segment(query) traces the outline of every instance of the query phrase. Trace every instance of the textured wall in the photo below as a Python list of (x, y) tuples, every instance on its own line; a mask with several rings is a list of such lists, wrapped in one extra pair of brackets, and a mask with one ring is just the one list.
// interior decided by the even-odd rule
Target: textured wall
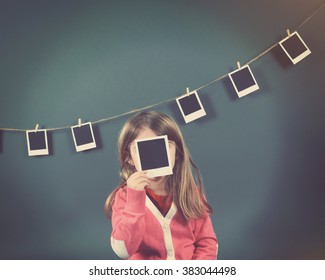
[[(71, 0), (33, 1), (1, 0), (0, 5), (0, 127), (30, 129), (38, 123), (45, 128), (75, 125), (79, 117), (86, 122), (116, 115), (182, 95), (186, 87), (196, 88), (235, 69), (237, 60), (245, 63), (284, 37), (288, 28), (294, 29), (323, 3), (319, 0), (229, 1), (196, 0), (138, 1), (75, 1)], [(324, 104), (325, 39), (323, 35), (325, 8), (298, 30), (313, 53), (294, 67), (278, 47), (250, 65), (261, 90), (241, 99), (237, 99), (228, 77), (199, 91), (207, 116), (201, 120), (185, 125), (175, 103), (164, 104), (155, 108), (174, 117), (180, 125), (193, 157), (203, 174), (207, 195), (216, 212), (212, 218), (220, 244), (219, 259), (288, 259), (325, 258), (324, 180), (325, 153)], [(41, 157), (27, 157), (25, 133), (1, 131), (0, 138), (0, 259), (116, 259), (108, 243), (111, 227), (104, 214), (103, 207), (106, 197), (119, 182), (116, 144), (118, 132), (128, 117), (123, 117), (94, 126), (99, 149), (76, 153), (70, 131), (66, 129), (49, 133), (51, 155)]]

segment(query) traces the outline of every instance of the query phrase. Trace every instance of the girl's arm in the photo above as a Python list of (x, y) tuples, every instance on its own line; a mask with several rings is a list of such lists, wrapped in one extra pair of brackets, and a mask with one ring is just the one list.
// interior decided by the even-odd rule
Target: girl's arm
[(196, 239), (195, 244), (195, 249), (193, 257), (194, 260), (212, 260), (217, 259), (218, 247), (218, 241), (215, 233), (213, 227), (210, 217), (207, 213), (203, 218), (194, 220), (194, 234)]
[(136, 252), (141, 242), (144, 231), (145, 225), (144, 217), (145, 213), (145, 201), (146, 195), (145, 190), (136, 190), (133, 188), (123, 187), (116, 195), (112, 210), (112, 227), (111, 244), (114, 251), (120, 258), (126, 259)]

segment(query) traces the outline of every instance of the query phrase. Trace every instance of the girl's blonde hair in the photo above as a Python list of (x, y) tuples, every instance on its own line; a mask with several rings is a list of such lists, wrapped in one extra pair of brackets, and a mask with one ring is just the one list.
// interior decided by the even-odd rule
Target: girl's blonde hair
[(131, 159), (130, 149), (130, 145), (139, 134), (142, 128), (149, 128), (159, 136), (163, 135), (167, 135), (169, 140), (174, 141), (176, 145), (175, 163), (172, 175), (167, 176), (166, 185), (167, 192), (172, 195), (173, 200), (186, 219), (193, 218), (198, 218), (202, 217), (208, 213), (212, 214), (212, 208), (208, 203), (204, 195), (203, 190), (201, 174), (192, 159), (184, 141), (182, 134), (178, 126), (172, 118), (160, 112), (151, 111), (149, 112), (142, 112), (129, 119), (125, 124), (121, 130), (118, 142), (118, 153), (120, 164), (120, 171), (121, 183), (108, 197), (105, 204), (105, 210), (108, 217), (111, 217), (112, 206), (114, 202), (115, 196), (118, 190), (126, 185), (127, 180), (136, 170), (134, 166), (129, 163)]

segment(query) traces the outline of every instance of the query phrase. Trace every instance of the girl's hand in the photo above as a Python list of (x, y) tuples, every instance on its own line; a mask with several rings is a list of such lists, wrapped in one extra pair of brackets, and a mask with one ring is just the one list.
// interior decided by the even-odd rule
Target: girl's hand
[(127, 186), (133, 189), (138, 190), (144, 190), (145, 187), (149, 185), (149, 180), (146, 171), (139, 171), (141, 172), (136, 172), (131, 175), (127, 181)]

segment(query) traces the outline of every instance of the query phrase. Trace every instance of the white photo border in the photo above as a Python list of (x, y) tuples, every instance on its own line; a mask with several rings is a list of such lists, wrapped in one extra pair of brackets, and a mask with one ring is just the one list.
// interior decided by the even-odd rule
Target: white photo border
[[(198, 95), (197, 91), (192, 91), (194, 92), (190, 92), (188, 95), (186, 94), (177, 98), (176, 101), (184, 119), (186, 123), (188, 123), (200, 118), (207, 115), (204, 108)], [(201, 109), (191, 113), (192, 114), (186, 115), (185, 115), (182, 107), (179, 100), (187, 97), (193, 94), (195, 95)]]
[(164, 139), (168, 162), (168, 166), (164, 167), (157, 168), (145, 170), (145, 171), (149, 172), (147, 174), (149, 178), (150, 178), (169, 175), (173, 174), (173, 167), (171, 162), (169, 146), (169, 143), (167, 135), (162, 135), (164, 136), (158, 136), (142, 139), (137, 140), (135, 141), (136, 153), (138, 164), (140, 170), (138, 171), (143, 171), (139, 151), (138, 144), (139, 142), (143, 142), (160, 139)]
[[(96, 142), (93, 131), (92, 124), (91, 122), (86, 122), (88, 123), (83, 123), (79, 125), (72, 126), (71, 129), (73, 137), (75, 147), (77, 152), (79, 152), (95, 148), (97, 147)], [(83, 126), (89, 126), (91, 135), (93, 140), (94, 141), (81, 145), (77, 145), (76, 137), (75, 136), (74, 132), (74, 128), (78, 128)]]
[[(47, 130), (45, 129), (40, 129), (36, 131), (34, 130), (27, 130), (26, 133), (27, 146), (28, 150), (28, 155), (31, 156), (49, 155), (48, 139), (47, 134)], [(32, 150), (30, 146), (29, 132), (30, 133), (44, 133), (45, 139), (45, 149), (38, 149)]]
[[(240, 68), (235, 70), (228, 74), (229, 77), (234, 87), (239, 98), (243, 97), (253, 92), (258, 90), (259, 88), (259, 87), (253, 74), (249, 66), (250, 65), (245, 65)], [(245, 89), (240, 91), (238, 90), (236, 85), (232, 77), (233, 74), (240, 71), (244, 69), (245, 68), (247, 68), (248, 69), (255, 84)]]
[[(298, 62), (302, 60), (310, 54), (312, 53), (301, 37), (296, 30), (295, 32), (294, 32), (279, 42), (279, 44), (293, 64), (297, 64)], [(297, 36), (306, 49), (305, 51), (295, 58), (292, 58), (286, 49), (283, 45), (284, 42), (294, 35), (298, 35)]]

